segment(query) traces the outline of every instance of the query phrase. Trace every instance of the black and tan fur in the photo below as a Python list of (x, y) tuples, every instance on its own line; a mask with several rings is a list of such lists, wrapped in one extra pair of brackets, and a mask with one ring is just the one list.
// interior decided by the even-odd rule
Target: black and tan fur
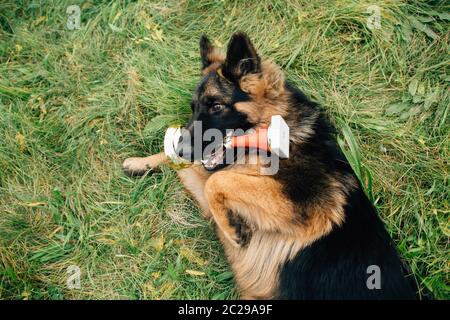
[[(290, 159), (280, 160), (280, 170), (274, 175), (262, 175), (259, 164), (238, 164), (221, 167), (211, 173), (197, 166), (177, 172), (185, 187), (197, 201), (206, 218), (212, 218), (217, 226), (217, 231), (235, 275), (242, 298), (323, 299), (411, 299), (416, 297), (416, 288), (413, 278), (407, 278), (397, 253), (378, 215), (364, 193), (353, 171), (337, 145), (333, 128), (322, 109), (285, 80), (283, 73), (275, 63), (261, 60), (247, 36), (236, 32), (230, 41), (226, 55), (222, 54), (203, 36), (200, 42), (202, 78), (193, 95), (192, 106), (193, 115), (186, 127), (190, 131), (194, 120), (202, 121), (203, 129), (216, 128), (220, 130), (256, 128), (268, 124), (272, 115), (282, 115), (290, 127)], [(145, 158), (129, 158), (123, 165), (130, 173), (143, 172), (158, 166), (165, 158), (160, 154)], [(370, 264), (381, 267), (381, 289), (367, 289), (366, 282), (368, 275), (366, 269)]]

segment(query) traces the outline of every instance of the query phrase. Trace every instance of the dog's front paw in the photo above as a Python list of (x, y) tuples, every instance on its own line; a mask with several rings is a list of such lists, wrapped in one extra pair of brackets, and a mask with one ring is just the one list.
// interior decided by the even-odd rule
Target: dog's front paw
[(132, 157), (134, 158), (127, 158), (123, 163), (122, 167), (125, 173), (129, 176), (141, 176), (153, 169), (149, 164), (146, 158)]

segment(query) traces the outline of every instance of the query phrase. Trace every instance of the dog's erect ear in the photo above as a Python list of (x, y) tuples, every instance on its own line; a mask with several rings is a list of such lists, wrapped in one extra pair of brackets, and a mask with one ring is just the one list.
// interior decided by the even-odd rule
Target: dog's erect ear
[(243, 76), (250, 73), (257, 73), (261, 72), (261, 63), (260, 58), (247, 35), (241, 32), (237, 32), (232, 37), (229, 43), (226, 57), (222, 72), (226, 78), (232, 81), (238, 81)]
[(214, 48), (210, 41), (209, 40), (206, 35), (202, 35), (200, 39), (200, 53), (202, 66), (202, 70), (209, 66), (210, 64), (214, 62), (212, 58), (212, 53), (213, 55)]

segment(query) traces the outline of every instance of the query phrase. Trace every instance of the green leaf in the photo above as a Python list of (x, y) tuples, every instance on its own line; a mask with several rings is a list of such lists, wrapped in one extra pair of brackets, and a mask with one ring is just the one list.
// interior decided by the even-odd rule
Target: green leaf
[(350, 128), (347, 124), (342, 121), (339, 121), (344, 139), (338, 138), (338, 143), (345, 156), (355, 173), (361, 183), (364, 187), (365, 191), (372, 202), (374, 200), (372, 187), (373, 185), (372, 177), (371, 173), (369, 169), (363, 165), (362, 160), (361, 154), (357, 143)]
[(439, 18), (443, 20), (447, 20), (450, 21), (450, 14), (447, 12), (443, 12), (445, 13), (438, 13)]
[(119, 33), (123, 31), (123, 28), (118, 27), (110, 23), (108, 23), (108, 24), (110, 28), (113, 32), (117, 32)]
[(431, 17), (418, 16), (417, 19), (424, 23), (428, 23), (434, 21), (435, 21), (435, 19)]
[(230, 281), (233, 277), (233, 273), (229, 271), (226, 271), (221, 273), (216, 276), (216, 280), (220, 282), (226, 281)]
[(434, 16), (436, 16), (440, 18), (438, 19), (445, 20), (450, 20), (450, 14), (447, 12), (438, 12), (435, 10), (429, 10), (428, 13)]
[(342, 133), (344, 137), (344, 140), (338, 138), (338, 142), (347, 159), (358, 177), (361, 181), (361, 157), (357, 143), (354, 137), (348, 124), (342, 122), (341, 127), (342, 125)]
[(425, 33), (428, 36), (434, 40), (435, 40), (440, 37), (430, 28), (415, 18), (410, 16), (409, 18), (413, 27), (418, 30)]
[(212, 300), (225, 300), (227, 296), (226, 292), (221, 292), (217, 294), (215, 294), (212, 298)]
[(416, 79), (414, 79), (409, 83), (408, 90), (411, 96), (414, 96), (416, 93), (418, 87), (419, 81)]
[(160, 115), (153, 117), (146, 125), (143, 131), (146, 136), (151, 136), (156, 134), (163, 129), (170, 125), (176, 118), (175, 116), (171, 115)]
[(399, 118), (401, 120), (405, 120), (410, 117), (410, 109), (406, 111), (401, 114)]
[(395, 104), (391, 104), (386, 110), (385, 114), (389, 116), (390, 115), (392, 115), (400, 113), (409, 107), (409, 104), (405, 103), (393, 103)]
[(404, 92), (404, 94), (402, 96), (401, 101), (404, 103), (409, 103), (411, 99), (411, 97), (409, 93)]
[(410, 23), (408, 22), (410, 21), (404, 21), (401, 25), (402, 34), (402, 38), (406, 41), (408, 42), (411, 40), (413, 31)]
[(413, 98), (413, 103), (415, 104), (419, 103), (423, 101), (423, 96), (421, 95), (416, 94)]
[(420, 83), (418, 86), (417, 90), (417, 94), (422, 95), (426, 94), (425, 93), (425, 87), (423, 83)]
[(439, 87), (436, 87), (436, 89), (428, 94), (425, 98), (423, 108), (425, 109), (423, 110), (428, 110), (435, 101), (436, 101), (439, 94)]

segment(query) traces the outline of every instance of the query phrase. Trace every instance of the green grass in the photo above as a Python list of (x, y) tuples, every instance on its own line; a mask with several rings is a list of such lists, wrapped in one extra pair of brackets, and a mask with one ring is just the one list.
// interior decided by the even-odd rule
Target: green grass
[[(399, 250), (411, 266), (422, 288), (427, 288), (439, 299), (449, 299), (449, 161), (450, 157), (449, 94), (449, 8), (437, 1), (376, 1), (382, 10), (381, 29), (370, 30), (367, 26), (367, 8), (373, 1), (260, 1), (254, 4), (247, 1), (169, 1), (158, 3), (151, 1), (35, 1), (5, 0), (0, 2), (0, 299), (95, 299), (238, 298), (229, 267), (211, 225), (203, 221), (195, 205), (184, 192), (173, 170), (166, 168), (160, 173), (137, 179), (124, 177), (120, 164), (126, 157), (154, 153), (161, 149), (163, 133), (168, 124), (185, 122), (189, 114), (190, 93), (199, 77), (198, 39), (204, 32), (219, 45), (225, 45), (234, 30), (248, 32), (262, 56), (272, 58), (283, 67), (288, 77), (310, 96), (324, 105), (340, 131), (340, 143), (378, 209)], [(66, 7), (77, 3), (81, 8), (81, 30), (66, 29)], [(66, 268), (77, 264), (81, 269), (81, 289), (68, 290)]]

